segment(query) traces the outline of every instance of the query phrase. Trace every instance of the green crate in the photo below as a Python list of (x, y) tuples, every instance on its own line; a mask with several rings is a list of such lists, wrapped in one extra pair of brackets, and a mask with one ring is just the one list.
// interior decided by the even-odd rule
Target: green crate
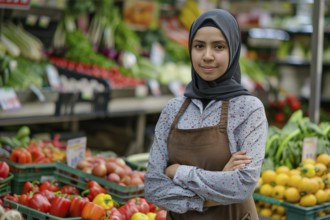
[(43, 177), (54, 176), (54, 173), (56, 169), (56, 163), (36, 163), (22, 164), (16, 163), (8, 160), (5, 162), (7, 162), (10, 168), (10, 172), (13, 174), (13, 178), (11, 182), (11, 192), (15, 194), (21, 194), (22, 189), (25, 182), (30, 181), (36, 181), (36, 180), (40, 181)]
[(9, 173), (9, 176), (6, 178), (0, 181), (0, 197), (11, 193), (11, 182), (13, 178), (14, 177), (12, 173)]
[(51, 176), (55, 170), (56, 168), (56, 163), (36, 163), (22, 164), (16, 163), (8, 160), (5, 162), (7, 162), (10, 168), (10, 172), (12, 172), (14, 176), (14, 180), (19, 182), (26, 181), (32, 181), (38, 179), (39, 179), (43, 176)]
[(73, 217), (63, 218), (54, 216), (48, 213), (44, 213), (39, 211), (15, 202), (7, 199), (5, 197), (4, 201), (4, 205), (6, 206), (10, 206), (11, 208), (16, 210), (20, 212), (25, 220), (80, 220), (83, 218), (79, 217)]
[(253, 197), (253, 198), (258, 201), (263, 201), (269, 203), (283, 206), (286, 210), (286, 220), (298, 220), (296, 219), (303, 220), (330, 220), (330, 215), (328, 215), (320, 217), (317, 216), (318, 212), (323, 211), (330, 208), (330, 202), (318, 205), (311, 207), (304, 207), (286, 202), (282, 202), (274, 198), (273, 198), (255, 193), (254, 192)]
[(62, 183), (69, 184), (76, 186), (77, 188), (81, 188), (85, 189), (88, 181), (93, 180), (97, 182), (104, 187), (107, 191), (113, 198), (116, 201), (120, 204), (125, 204), (129, 199), (137, 197), (144, 197), (144, 186), (122, 186), (104, 179), (84, 172), (73, 168), (63, 163), (56, 163), (57, 170), (56, 168), (55, 175), (56, 179), (60, 180)]

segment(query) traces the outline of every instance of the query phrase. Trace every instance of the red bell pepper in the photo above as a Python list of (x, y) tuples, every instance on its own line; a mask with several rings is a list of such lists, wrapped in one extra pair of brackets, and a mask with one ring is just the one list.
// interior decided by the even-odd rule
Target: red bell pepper
[(39, 192), (39, 193), (46, 197), (50, 203), (51, 203), (54, 198), (55, 198), (55, 194), (57, 193), (48, 190), (46, 189), (43, 190)]
[(10, 168), (9, 165), (7, 164), (8, 163), (4, 161), (0, 161), (0, 181), (2, 177), (3, 179), (7, 178), (9, 175)]
[(18, 196), (19, 200), (18, 203), (23, 205), (27, 205), (27, 204), (29, 200), (32, 196), (32, 194), (28, 193), (26, 194), (22, 194)]
[(141, 212), (145, 214), (149, 212), (150, 210), (150, 208), (148, 202), (147, 203), (146, 199), (137, 197), (135, 198), (129, 199), (127, 203), (133, 205), (137, 206), (137, 207), (140, 213)]
[(60, 187), (55, 184), (55, 182), (44, 181), (39, 187), (39, 191), (42, 191), (46, 189), (53, 192), (56, 192), (60, 190)]
[(89, 199), (85, 197), (81, 197), (77, 196), (77, 197), (72, 198), (70, 207), (69, 212), (69, 216), (72, 217), (80, 217), (83, 209), (85, 205), (89, 202)]
[(49, 211), (50, 214), (55, 216), (64, 218), (64, 217), (68, 216), (71, 203), (71, 200), (62, 196), (55, 196), (51, 203), (51, 207)]
[(104, 187), (103, 187), (98, 183), (94, 181), (89, 181), (87, 184), (87, 188), (86, 190), (82, 192), (82, 195), (87, 197), (91, 202), (95, 197), (96, 196), (101, 193), (106, 193), (106, 191)]
[(35, 143), (31, 143), (26, 149), (31, 153), (32, 159), (33, 162), (41, 160), (43, 158), (45, 158), (45, 154), (42, 151), (41, 147), (40, 147)]
[(13, 150), (10, 155), (9, 160), (16, 163), (24, 164), (28, 163), (32, 163), (32, 156), (30, 152), (26, 149), (22, 147), (18, 147)]
[(32, 182), (28, 181), (24, 183), (23, 188), (21, 194), (26, 194), (30, 192), (36, 193), (34, 192), (39, 192), (39, 187), (38, 183), (39, 183), (38, 181), (34, 181)]
[(74, 186), (70, 185), (66, 185), (62, 186), (60, 190), (62, 194), (74, 195), (78, 195), (80, 194), (80, 190)]
[(46, 197), (39, 193), (35, 194), (27, 201), (27, 206), (29, 207), (45, 213), (50, 211), (51, 205), (51, 204)]
[(105, 217), (106, 212), (103, 207), (92, 202), (88, 202), (84, 207), (82, 211), (81, 216), (83, 220), (103, 220)]

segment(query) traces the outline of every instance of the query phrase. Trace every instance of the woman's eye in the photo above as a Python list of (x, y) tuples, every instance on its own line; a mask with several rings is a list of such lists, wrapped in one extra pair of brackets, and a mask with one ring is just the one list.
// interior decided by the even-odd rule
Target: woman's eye
[(195, 47), (197, 49), (199, 49), (203, 47), (203, 45), (201, 44), (195, 44), (194, 48)]
[(220, 49), (220, 50), (225, 48), (225, 46), (223, 45), (216, 45), (215, 47), (216, 49)]

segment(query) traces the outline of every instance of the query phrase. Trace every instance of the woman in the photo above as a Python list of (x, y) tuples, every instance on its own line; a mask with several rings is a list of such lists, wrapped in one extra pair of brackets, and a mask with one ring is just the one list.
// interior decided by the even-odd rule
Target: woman
[(145, 197), (151, 202), (164, 209), (168, 210), (167, 219), (206, 220), (229, 220), (258, 219), (258, 217), (252, 195), (260, 175), (261, 167), (264, 157), (264, 150), (268, 129), (268, 125), (263, 104), (259, 99), (251, 95), (240, 85), (240, 69), (239, 62), (241, 41), (239, 27), (234, 17), (229, 13), (220, 9), (213, 9), (202, 14), (192, 25), (189, 35), (189, 49), (192, 65), (192, 81), (187, 86), (184, 97), (176, 97), (167, 103), (162, 112), (156, 126), (154, 142), (150, 151), (147, 172), (145, 176)]

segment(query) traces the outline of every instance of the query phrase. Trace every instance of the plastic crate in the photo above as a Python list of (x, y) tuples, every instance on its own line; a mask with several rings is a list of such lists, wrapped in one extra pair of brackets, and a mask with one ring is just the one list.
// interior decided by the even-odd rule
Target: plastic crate
[(63, 183), (73, 185), (79, 188), (85, 189), (88, 181), (93, 180), (97, 182), (104, 187), (107, 191), (113, 198), (116, 201), (120, 204), (125, 204), (129, 199), (137, 197), (144, 197), (144, 185), (138, 186), (122, 186), (115, 183), (109, 181), (103, 178), (92, 175), (76, 169), (70, 167), (63, 163), (57, 163), (57, 168), (55, 172), (55, 177)]
[(20, 194), (22, 190), (23, 186), (26, 181), (30, 181), (41, 180), (42, 177), (53, 176), (56, 169), (56, 163), (38, 163), (22, 164), (16, 163), (8, 160), (6, 161), (10, 167), (10, 171), (13, 175), (13, 179), (11, 181), (11, 192), (16, 194)]
[(14, 177), (13, 174), (9, 173), (9, 176), (6, 178), (0, 181), (0, 197), (5, 195), (11, 193), (11, 181), (13, 178)]
[(10, 200), (7, 200), (5, 197), (4, 201), (4, 205), (6, 206), (10, 206), (13, 209), (17, 210), (22, 214), (24, 219), (27, 220), (80, 220), (83, 218), (78, 217), (74, 217), (62, 218), (51, 215), (48, 213), (44, 213), (39, 211), (20, 204)]
[(323, 211), (330, 208), (330, 202), (326, 203), (325, 203), (311, 207), (304, 207), (286, 202), (282, 202), (274, 198), (269, 197), (254, 193), (253, 197), (255, 200), (262, 201), (273, 204), (283, 206), (286, 210), (286, 220), (330, 220), (330, 215), (322, 216), (323, 217), (318, 217), (318, 212)]

